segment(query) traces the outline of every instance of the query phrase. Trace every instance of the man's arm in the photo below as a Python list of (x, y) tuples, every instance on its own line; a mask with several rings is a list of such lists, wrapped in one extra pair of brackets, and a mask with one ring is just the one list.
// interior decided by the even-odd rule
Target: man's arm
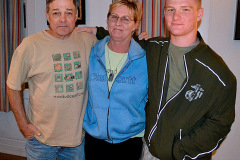
[(95, 27), (78, 27), (75, 29), (78, 33), (82, 32), (86, 32), (95, 36), (96, 36), (97, 30), (97, 28)]
[(222, 92), (222, 95), (216, 103), (212, 108), (213, 108), (203, 121), (188, 134), (184, 136), (180, 139), (176, 140), (173, 146), (173, 155), (176, 160), (185, 159), (183, 158), (190, 159), (188, 158), (195, 159), (201, 157), (210, 153), (217, 149), (226, 136), (230, 131), (232, 123), (234, 122), (235, 112), (236, 87), (236, 78), (231, 87), (226, 90)]
[(39, 136), (41, 135), (39, 131), (38, 131), (36, 127), (31, 124), (29, 124), (26, 117), (26, 113), (25, 113), (23, 101), (21, 91), (17, 91), (12, 89), (8, 87), (7, 86), (7, 91), (9, 98), (10, 103), (16, 120), (19, 128), (25, 138), (30, 139), (34, 137), (35, 135)]
[[(146, 49), (147, 41), (150, 37), (151, 38), (148, 34), (147, 32), (143, 32), (138, 35), (140, 36), (135, 36), (133, 37), (136, 42), (144, 49)], [(102, 27), (97, 27), (96, 35), (97, 39), (99, 39), (100, 40), (109, 35), (109, 32)]]
[[(77, 27), (76, 30), (78, 32), (86, 32), (88, 33), (96, 36), (98, 40), (100, 40), (104, 38), (109, 35), (109, 32), (102, 27)], [(139, 41), (144, 40), (148, 40), (150, 37), (151, 39), (150, 34), (149, 36), (147, 32), (143, 32), (138, 35), (140, 36), (136, 36), (132, 37), (139, 43)]]

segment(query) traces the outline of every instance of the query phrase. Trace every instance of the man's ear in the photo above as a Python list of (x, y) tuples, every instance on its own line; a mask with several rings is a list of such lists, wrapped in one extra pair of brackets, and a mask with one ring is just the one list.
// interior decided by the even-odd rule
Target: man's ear
[(202, 18), (204, 14), (204, 10), (205, 9), (201, 8), (199, 9), (198, 10), (198, 14), (197, 21), (200, 21)]
[(45, 13), (46, 17), (48, 22), (49, 22), (49, 15), (46, 11)]
[(77, 21), (78, 17), (78, 8), (76, 11), (76, 18), (75, 23)]

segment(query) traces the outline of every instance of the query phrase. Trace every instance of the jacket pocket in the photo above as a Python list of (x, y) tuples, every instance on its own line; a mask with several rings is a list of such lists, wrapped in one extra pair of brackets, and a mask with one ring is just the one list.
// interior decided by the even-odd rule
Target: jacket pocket
[(145, 117), (140, 115), (138, 115), (135, 113), (131, 114), (129, 110), (120, 108), (110, 108), (109, 115), (109, 121), (108, 121), (110, 132), (111, 133), (113, 137), (124, 138), (133, 136), (141, 132), (145, 127)]

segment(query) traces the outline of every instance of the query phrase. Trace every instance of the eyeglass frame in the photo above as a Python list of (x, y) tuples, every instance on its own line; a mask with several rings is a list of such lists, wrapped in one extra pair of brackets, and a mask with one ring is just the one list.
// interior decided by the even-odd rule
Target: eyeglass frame
[[(119, 17), (118, 15), (114, 14), (110, 14), (107, 19), (108, 21), (115, 22), (115, 23), (120, 19), (121, 22), (125, 24), (128, 24), (132, 22), (130, 21), (134, 21), (134, 22), (136, 21), (127, 16)], [(108, 18), (112, 16), (116, 16), (116, 18), (114, 21), (113, 19), (111, 20)], [(126, 18), (129, 22), (124, 21), (124, 18), (126, 21)]]

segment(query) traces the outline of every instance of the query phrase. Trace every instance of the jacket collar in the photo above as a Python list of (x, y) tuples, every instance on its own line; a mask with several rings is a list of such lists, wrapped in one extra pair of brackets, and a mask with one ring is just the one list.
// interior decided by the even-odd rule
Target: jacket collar
[[(197, 32), (197, 36), (199, 40), (200, 41), (198, 45), (189, 52), (184, 55), (184, 62), (186, 65), (185, 64), (185, 69), (188, 75), (187, 78), (190, 77), (193, 72), (194, 65), (196, 60), (195, 60), (196, 58), (204, 56), (205, 55), (201, 55), (203, 54), (205, 49), (208, 47), (204, 41), (200, 33), (201, 32)], [(166, 48), (163, 50), (167, 53), (165, 59), (168, 57), (168, 47), (169, 49), (170, 39), (168, 38), (164, 39), (169, 42), (169, 43), (167, 43), (162, 47)], [(169, 74), (168, 70), (167, 72), (167, 76)]]
[[(130, 46), (128, 54), (128, 60), (134, 60), (140, 58), (146, 54), (144, 49), (142, 49), (140, 45), (132, 38), (131, 39)], [(105, 44), (110, 41), (110, 36), (108, 36), (103, 39), (104, 40), (99, 41), (96, 45), (95, 52), (95, 56), (98, 58), (100, 58), (104, 56), (105, 50)]]
[(203, 53), (204, 55), (204, 50), (207, 49), (208, 46), (207, 46), (202, 37), (200, 33), (201, 32), (197, 32), (197, 36), (199, 40), (200, 41), (198, 45), (189, 52), (185, 54), (186, 63), (186, 67), (188, 68), (186, 68), (188, 71), (189, 77), (193, 71), (194, 65), (197, 58), (204, 56)]

